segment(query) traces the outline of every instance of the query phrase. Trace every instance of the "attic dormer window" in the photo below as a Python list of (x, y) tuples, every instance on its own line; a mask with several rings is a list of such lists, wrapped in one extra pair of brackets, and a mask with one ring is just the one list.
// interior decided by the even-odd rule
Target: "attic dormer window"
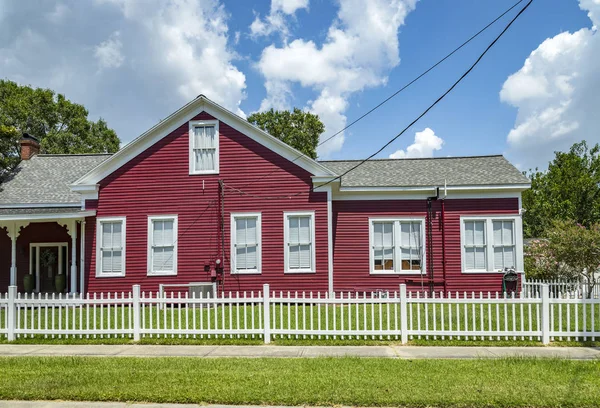
[(219, 172), (219, 140), (218, 121), (191, 121), (189, 126), (190, 144), (190, 174), (215, 174)]

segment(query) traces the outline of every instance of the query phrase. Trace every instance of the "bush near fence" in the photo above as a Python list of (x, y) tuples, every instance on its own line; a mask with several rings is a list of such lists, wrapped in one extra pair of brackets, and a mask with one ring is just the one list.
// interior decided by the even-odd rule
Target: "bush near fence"
[(600, 338), (600, 299), (588, 299), (575, 296), (551, 296), (548, 285), (542, 285), (540, 292), (512, 294), (462, 292), (429, 295), (425, 293), (407, 291), (405, 285), (400, 285), (399, 291), (383, 295), (375, 293), (345, 293), (337, 294), (273, 292), (265, 284), (262, 292), (222, 294), (216, 297), (198, 298), (179, 293), (142, 293), (137, 284), (130, 293), (97, 294), (82, 296), (18, 294), (13, 286), (0, 301), (0, 335), (11, 341), (23, 338), (75, 338), (96, 339), (125, 338), (135, 340), (154, 338), (218, 339), (259, 339), (268, 344), (273, 339), (345, 339), (393, 340), (404, 344), (413, 339), (454, 340), (534, 340), (546, 344), (554, 340), (594, 341)]

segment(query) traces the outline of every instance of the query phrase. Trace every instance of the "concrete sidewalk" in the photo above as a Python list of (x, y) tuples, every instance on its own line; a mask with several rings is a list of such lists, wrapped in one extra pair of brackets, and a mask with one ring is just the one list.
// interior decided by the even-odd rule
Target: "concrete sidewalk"
[(184, 345), (33, 345), (0, 344), (0, 356), (83, 356), (106, 357), (192, 357), (213, 358), (226, 357), (259, 358), (264, 357), (291, 358), (339, 357), (344, 356), (386, 358), (417, 359), (464, 359), (512, 357), (561, 358), (583, 360), (600, 359), (600, 347), (582, 347), (439, 347), (417, 346), (270, 346)]

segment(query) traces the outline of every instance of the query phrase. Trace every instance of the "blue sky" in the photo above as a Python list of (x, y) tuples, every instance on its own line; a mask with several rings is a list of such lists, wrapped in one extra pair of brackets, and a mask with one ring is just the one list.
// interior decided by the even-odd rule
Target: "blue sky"
[[(318, 113), (327, 126), (327, 135), (336, 131), (405, 84), (513, 4), (517, 0), (283, 0), (261, 1), (173, 0), (168, 2), (156, 0), (32, 1), (0, 0), (0, 77), (56, 90), (87, 106), (92, 117), (104, 117), (126, 143), (201, 92), (243, 116), (262, 109), (299, 107)], [(600, 103), (600, 46), (594, 24), (600, 22), (600, 0), (536, 0), (475, 70), (452, 94), (378, 157), (414, 157), (504, 154), (521, 168), (545, 167), (554, 150), (564, 150), (577, 140), (600, 141), (596, 108)], [(402, 129), (459, 77), (515, 13), (516, 9), (471, 44), (392, 101), (319, 150), (320, 157), (330, 159), (356, 159), (366, 157)]]

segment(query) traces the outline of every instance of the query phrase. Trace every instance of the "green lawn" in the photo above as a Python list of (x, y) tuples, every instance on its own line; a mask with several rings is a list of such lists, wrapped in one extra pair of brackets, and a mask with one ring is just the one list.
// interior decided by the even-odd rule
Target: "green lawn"
[[(364, 304), (347, 306), (283, 306), (275, 304), (271, 309), (272, 340), (281, 344), (315, 344), (335, 342), (341, 344), (367, 344), (385, 342), (399, 343), (399, 304)], [(188, 308), (176, 306), (160, 309), (156, 307), (143, 307), (141, 320), (143, 328), (162, 329), (162, 333), (145, 334), (142, 341), (152, 343), (185, 342), (214, 344), (223, 342), (247, 344), (260, 343), (262, 336), (262, 307), (241, 305), (209, 308)], [(496, 332), (515, 330), (538, 330), (540, 305), (443, 305), (409, 304), (408, 314), (409, 330), (425, 329), (434, 330), (489, 330)], [(68, 335), (68, 339), (93, 342), (129, 341), (133, 335), (129, 331), (132, 312), (130, 307), (72, 307), (53, 312), (51, 308), (21, 310), (18, 319), (19, 328), (59, 328), (97, 330), (97, 333)], [(593, 328), (600, 333), (600, 304), (594, 307), (578, 305), (554, 305), (552, 309), (552, 327), (570, 331)], [(539, 344), (536, 336), (503, 336), (499, 335), (483, 336), (443, 336), (431, 334), (427, 335), (410, 335), (409, 340), (414, 344), (494, 344), (507, 343), (528, 345)], [(57, 334), (28, 336), (30, 341), (64, 341), (66, 336)], [(555, 341), (590, 342), (590, 338), (565, 337)], [(199, 329), (208, 330), (220, 330), (222, 334), (190, 334)], [(124, 330), (120, 334), (104, 335), (99, 333), (106, 328)], [(276, 334), (276, 330), (304, 330), (303, 334)], [(330, 331), (330, 335), (316, 335), (309, 332), (317, 329)], [(356, 332), (351, 336), (332, 333), (342, 329)], [(249, 330), (246, 334), (232, 334), (231, 330), (236, 328)], [(4, 315), (0, 312), (0, 324), (4, 323)], [(19, 341), (25, 340), (23, 334)]]
[(55, 400), (137, 401), (177, 403), (320, 405), (442, 407), (597, 407), (600, 400), (600, 361), (537, 360), (525, 359), (479, 360), (406, 360), (339, 358), (297, 359), (207, 359), (185, 358), (67, 358), (18, 357), (14, 358), (0, 358), (0, 399)]

